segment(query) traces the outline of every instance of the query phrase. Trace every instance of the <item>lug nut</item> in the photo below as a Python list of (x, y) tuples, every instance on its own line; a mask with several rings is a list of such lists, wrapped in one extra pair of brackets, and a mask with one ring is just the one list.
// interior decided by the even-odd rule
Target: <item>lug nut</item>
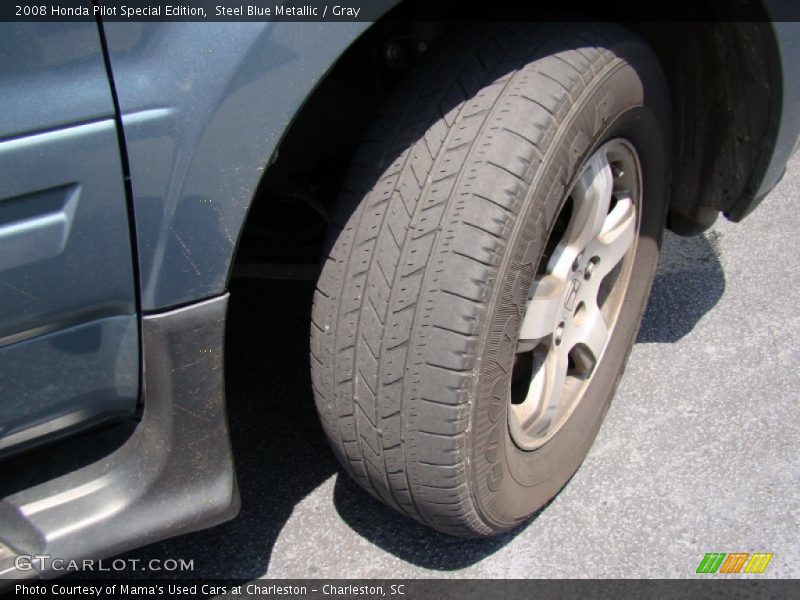
[(554, 342), (556, 346), (559, 346), (563, 340), (564, 329), (564, 325), (562, 322), (556, 329), (554, 333)]
[(400, 45), (396, 43), (389, 43), (385, 50), (385, 55), (388, 66), (395, 68), (399, 67), (407, 60), (407, 54), (404, 48)]
[(592, 257), (588, 262), (584, 270), (584, 278), (588, 281), (591, 277), (594, 270), (599, 261), (599, 257)]

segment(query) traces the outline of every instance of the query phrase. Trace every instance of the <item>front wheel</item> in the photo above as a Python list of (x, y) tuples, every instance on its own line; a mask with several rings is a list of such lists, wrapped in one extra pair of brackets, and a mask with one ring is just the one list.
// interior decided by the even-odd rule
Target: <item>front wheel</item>
[(515, 26), (467, 33), (445, 45), (398, 93), (367, 135), (349, 175), (340, 204), (342, 229), (336, 232), (315, 295), (311, 341), (312, 378), (317, 406), (332, 447), (347, 471), (369, 492), (406, 514), (441, 531), (462, 536), (490, 536), (518, 525), (554, 496), (579, 466), (598, 430), (631, 349), (652, 282), (666, 210), (669, 121), (669, 99), (658, 63), (644, 42), (618, 26), (580, 25)]

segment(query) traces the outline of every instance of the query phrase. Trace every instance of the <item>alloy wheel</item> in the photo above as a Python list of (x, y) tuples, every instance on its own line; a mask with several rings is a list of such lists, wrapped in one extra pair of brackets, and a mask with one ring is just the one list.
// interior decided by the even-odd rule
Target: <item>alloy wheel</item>
[(564, 424), (579, 402), (597, 369), (614, 328), (630, 277), (630, 268), (638, 236), (641, 199), (641, 171), (637, 153), (629, 142), (618, 138), (604, 144), (586, 160), (569, 192), (552, 232), (529, 295), (525, 316), (521, 325), (511, 381), (509, 425), (514, 442), (523, 450), (533, 450), (545, 444)]

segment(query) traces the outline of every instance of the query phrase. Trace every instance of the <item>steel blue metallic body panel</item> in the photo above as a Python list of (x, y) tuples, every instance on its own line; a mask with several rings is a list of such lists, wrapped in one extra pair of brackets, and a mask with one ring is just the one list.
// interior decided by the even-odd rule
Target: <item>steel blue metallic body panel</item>
[(223, 293), (238, 237), (260, 177), (288, 125), (316, 84), (369, 23), (278, 23), (110, 23), (104, 24), (123, 120), (131, 171), (141, 273), (142, 308), (151, 311)]
[(41, 438), (84, 427), (88, 424), (129, 414), (135, 405), (139, 389), (138, 322), (133, 315), (103, 318), (0, 348), (3, 400), (0, 410), (0, 454), (19, 449)]
[(70, 430), (108, 416), (134, 413), (138, 402), (139, 352), (131, 241), (114, 108), (96, 23), (5, 23), (0, 40), (0, 232), (0, 453), (28, 444), (35, 438)]
[[(783, 81), (783, 99), (778, 136), (768, 168), (756, 194), (759, 198), (765, 196), (777, 183), (785, 171), (788, 160), (797, 149), (800, 142), (800, 64), (797, 59), (800, 54), (800, 23), (796, 22), (781, 21), (773, 23), (781, 64), (780, 64)], [(766, 0), (768, 10), (778, 5), (782, 4), (781, 0)]]
[(112, 117), (114, 108), (100, 46), (96, 23), (89, 22), (57, 23), (28, 22), (24, 23), (3, 23), (0, 38), (0, 98), (2, 102), (0, 113), (0, 140), (68, 125)]
[[(12, 254), (21, 245), (20, 234), (35, 240), (50, 237), (49, 227), (64, 225), (65, 239), (59, 241), (58, 248), (37, 246), (32, 254), (16, 257), (24, 263), (0, 271), (3, 290), (0, 296), (0, 345), (8, 335), (16, 335), (64, 320), (73, 323), (82, 314), (92, 315), (98, 312), (133, 315), (135, 311), (131, 252), (117, 137), (114, 121), (109, 119), (0, 143), (0, 161), (3, 166), (0, 185), (0, 252)], [(64, 189), (64, 207), (53, 206), (52, 196)], [(28, 213), (18, 215), (25, 206)]]

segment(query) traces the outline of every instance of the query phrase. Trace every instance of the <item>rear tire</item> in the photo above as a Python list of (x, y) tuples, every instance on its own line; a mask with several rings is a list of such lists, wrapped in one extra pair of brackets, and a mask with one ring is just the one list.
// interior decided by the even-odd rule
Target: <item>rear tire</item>
[[(406, 81), (371, 128), (356, 156), (339, 202), (340, 229), (335, 229), (314, 300), (311, 334), (312, 381), (318, 410), (333, 450), (348, 473), (367, 491), (396, 509), (440, 531), (461, 536), (488, 536), (514, 528), (550, 500), (574, 473), (591, 445), (622, 373), (647, 300), (665, 217), (670, 124), (668, 95), (658, 63), (647, 46), (633, 34), (615, 25), (516, 25), (466, 33), (446, 44)], [(511, 430), (510, 382), (527, 307), (567, 198), (590, 157), (609, 140), (622, 139), (638, 154), (641, 190), (636, 242), (626, 256), (626, 285), (609, 336), (589, 375), (574, 376), (580, 392), (541, 444), (517, 444)]]

